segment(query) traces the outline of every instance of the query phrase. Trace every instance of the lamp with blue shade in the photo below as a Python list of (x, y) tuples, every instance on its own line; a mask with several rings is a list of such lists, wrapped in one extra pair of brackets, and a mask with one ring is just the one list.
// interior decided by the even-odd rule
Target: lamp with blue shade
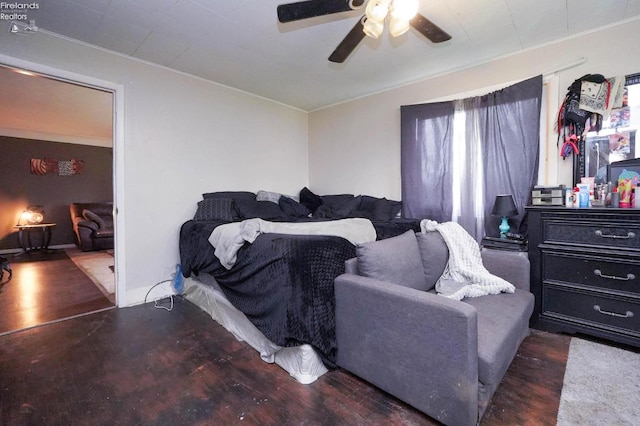
[(498, 216), (502, 218), (501, 223), (499, 226), (500, 234), (500, 238), (506, 238), (506, 234), (509, 232), (510, 228), (508, 221), (508, 217), (516, 216), (518, 212), (512, 195), (509, 194), (505, 195), (497, 195), (495, 201), (492, 212), (492, 216)]

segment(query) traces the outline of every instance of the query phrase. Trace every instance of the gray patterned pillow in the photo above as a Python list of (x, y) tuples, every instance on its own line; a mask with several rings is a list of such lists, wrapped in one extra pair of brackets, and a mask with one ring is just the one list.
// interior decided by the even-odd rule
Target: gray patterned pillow
[(274, 192), (265, 191), (263, 190), (259, 190), (256, 194), (256, 200), (259, 201), (269, 201), (277, 204), (282, 194)]
[(233, 221), (233, 200), (229, 198), (206, 198), (199, 202), (194, 218), (194, 220), (206, 221), (215, 220)]
[(281, 196), (282, 196), (298, 201), (298, 197), (290, 195), (282, 194), (274, 192), (259, 190), (256, 195), (256, 201), (268, 201), (273, 203), (278, 204)]

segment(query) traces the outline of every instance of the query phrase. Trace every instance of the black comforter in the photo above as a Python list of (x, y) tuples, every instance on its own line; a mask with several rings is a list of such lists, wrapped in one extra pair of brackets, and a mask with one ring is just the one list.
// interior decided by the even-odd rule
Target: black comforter
[[(238, 260), (231, 270), (224, 269), (213, 253), (214, 249), (207, 240), (215, 227), (225, 222), (188, 221), (181, 227), (180, 238), (181, 265), (186, 278), (193, 274), (208, 273), (213, 275), (230, 302), (247, 316), (252, 323), (272, 342), (284, 347), (308, 343), (316, 349), (328, 367), (334, 367), (336, 350), (334, 312), (335, 304), (333, 279), (344, 272), (344, 261), (355, 256), (355, 247), (344, 238), (331, 236), (262, 234), (251, 244), (245, 244), (238, 253)], [(374, 223), (379, 239), (397, 235), (409, 229), (418, 230), (417, 220), (399, 220), (390, 222)]]

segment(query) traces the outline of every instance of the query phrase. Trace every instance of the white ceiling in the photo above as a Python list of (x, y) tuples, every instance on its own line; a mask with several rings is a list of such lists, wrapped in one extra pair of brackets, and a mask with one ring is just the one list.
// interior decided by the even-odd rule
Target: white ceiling
[[(331, 63), (326, 59), (363, 14), (362, 10), (353, 11), (286, 24), (278, 23), (276, 5), (293, 1), (280, 0), (40, 0), (38, 10), (28, 11), (28, 17), (41, 29), (210, 80), (308, 111), (313, 110), (426, 78), (639, 16), (640, 0), (421, 0), (420, 12), (451, 35), (453, 40), (439, 44), (433, 44), (413, 29), (397, 39), (392, 39), (387, 30), (378, 40), (366, 38), (343, 64)], [(5, 22), (0, 30), (7, 30), (9, 22)]]
[(56, 141), (75, 142), (101, 146), (112, 146), (113, 112), (113, 93), (48, 78), (37, 77), (0, 66), (0, 135)]

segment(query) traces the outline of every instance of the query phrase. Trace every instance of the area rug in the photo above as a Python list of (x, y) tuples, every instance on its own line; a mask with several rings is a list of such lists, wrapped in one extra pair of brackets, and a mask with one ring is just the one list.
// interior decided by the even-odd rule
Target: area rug
[(638, 425), (640, 417), (640, 353), (627, 350), (574, 337), (571, 341), (569, 351), (557, 422), (557, 426), (590, 425)]
[(114, 265), (114, 258), (113, 254), (106, 251), (84, 252), (77, 249), (65, 249), (65, 251), (71, 259), (106, 295), (113, 295), (115, 291), (115, 279), (113, 267)]

